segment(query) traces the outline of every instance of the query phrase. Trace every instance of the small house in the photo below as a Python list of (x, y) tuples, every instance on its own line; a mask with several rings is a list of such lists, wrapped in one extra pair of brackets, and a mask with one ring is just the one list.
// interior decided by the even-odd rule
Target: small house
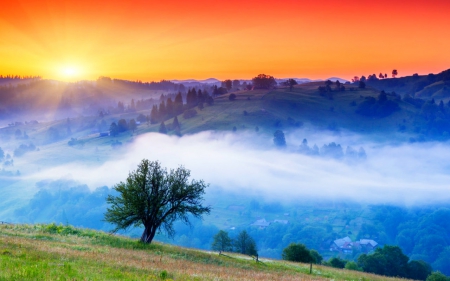
[(267, 221), (263, 218), (264, 219), (256, 220), (253, 224), (252, 222), (251, 226), (255, 226), (261, 228), (259, 229), (263, 229), (269, 226), (271, 223)]

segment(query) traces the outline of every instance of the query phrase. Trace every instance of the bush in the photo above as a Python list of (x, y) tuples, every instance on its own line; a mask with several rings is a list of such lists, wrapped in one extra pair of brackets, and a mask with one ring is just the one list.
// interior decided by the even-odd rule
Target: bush
[(334, 257), (325, 263), (328, 265), (335, 268), (345, 268), (347, 261), (342, 259), (338, 257)]
[(315, 262), (315, 259), (312, 257), (310, 252), (305, 245), (298, 243), (299, 244), (294, 243), (290, 243), (287, 247), (283, 249), (282, 258), (284, 260), (292, 261), (297, 262), (301, 262), (306, 263)]
[(345, 265), (345, 269), (352, 270), (361, 271), (363, 270), (359, 267), (358, 267), (357, 263), (356, 263), (352, 261), (348, 261)]
[(450, 279), (450, 278), (448, 278), (443, 274), (438, 271), (434, 272), (427, 277), (426, 281), (449, 281)]

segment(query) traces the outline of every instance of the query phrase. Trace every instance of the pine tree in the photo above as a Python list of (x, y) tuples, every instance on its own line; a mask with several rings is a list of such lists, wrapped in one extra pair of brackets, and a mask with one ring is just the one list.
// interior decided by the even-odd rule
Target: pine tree
[(181, 92), (179, 92), (176, 96), (174, 102), (174, 114), (177, 115), (182, 113), (183, 111), (183, 100)]
[(175, 116), (172, 124), (172, 129), (176, 131), (177, 129), (180, 130), (180, 126), (177, 116)]
[(167, 114), (166, 107), (164, 101), (162, 101), (159, 106), (159, 120), (165, 120), (165, 118)]
[(166, 109), (167, 117), (170, 118), (173, 116), (174, 116), (174, 104), (171, 98), (168, 98), (166, 104)]
[(153, 107), (151, 111), (150, 118), (150, 123), (152, 124), (156, 124), (158, 121), (158, 115), (159, 115), (157, 106), (155, 105), (153, 105)]
[(167, 134), (167, 129), (163, 121), (160, 125), (159, 129), (159, 133), (166, 134)]

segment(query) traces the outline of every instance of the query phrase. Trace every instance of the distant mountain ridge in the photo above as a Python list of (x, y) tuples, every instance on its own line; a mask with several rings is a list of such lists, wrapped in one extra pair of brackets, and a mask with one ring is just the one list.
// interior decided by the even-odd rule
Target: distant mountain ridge
[[(338, 80), (342, 83), (348, 82), (348, 80), (337, 77), (331, 77), (327, 79), (320, 79), (298, 78), (275, 78), (276, 82), (279, 83), (283, 82), (289, 79), (293, 79), (299, 84), (313, 82), (318, 82), (323, 81), (330, 80), (334, 82)], [(207, 78), (209, 79), (198, 80), (194, 79), (176, 80), (169, 80), (172, 82), (178, 84), (214, 84), (221, 83), (222, 81), (218, 79), (214, 78)], [(247, 79), (236, 79), (242, 82), (251, 82), (251, 80)]]

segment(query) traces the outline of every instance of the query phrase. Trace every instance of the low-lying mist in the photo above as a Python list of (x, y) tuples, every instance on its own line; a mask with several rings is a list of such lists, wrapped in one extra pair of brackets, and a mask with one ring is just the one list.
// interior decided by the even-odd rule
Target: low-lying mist
[[(333, 200), (349, 200), (364, 203), (380, 204), (417, 205), (441, 203), (450, 199), (449, 186), (450, 178), (449, 171), (450, 143), (432, 143), (392, 144), (380, 142), (372, 142), (365, 137), (359, 135), (342, 133), (338, 135), (329, 133), (312, 132), (307, 130), (300, 130), (286, 135), (287, 147), (283, 149), (277, 149), (274, 145), (271, 136), (249, 132), (231, 133), (206, 132), (180, 137), (151, 133), (139, 136), (130, 144), (115, 151), (117, 155), (110, 160), (96, 166), (88, 166), (81, 164), (72, 164), (50, 168), (30, 176), (37, 181), (44, 179), (55, 179), (69, 177), (93, 188), (100, 186), (111, 186), (126, 179), (129, 172), (135, 170), (141, 159), (158, 160), (166, 167), (175, 168), (182, 165), (191, 170), (192, 178), (202, 179), (211, 185), (206, 192), (213, 192), (217, 189), (251, 195), (263, 196), (271, 200), (287, 200), (292, 201), (308, 199)], [(363, 147), (367, 155), (366, 160), (349, 161), (344, 156), (342, 160), (298, 153), (299, 147), (305, 137), (311, 147), (315, 144), (320, 148), (325, 144), (333, 142), (342, 146), (344, 153), (348, 145), (356, 149)]]

